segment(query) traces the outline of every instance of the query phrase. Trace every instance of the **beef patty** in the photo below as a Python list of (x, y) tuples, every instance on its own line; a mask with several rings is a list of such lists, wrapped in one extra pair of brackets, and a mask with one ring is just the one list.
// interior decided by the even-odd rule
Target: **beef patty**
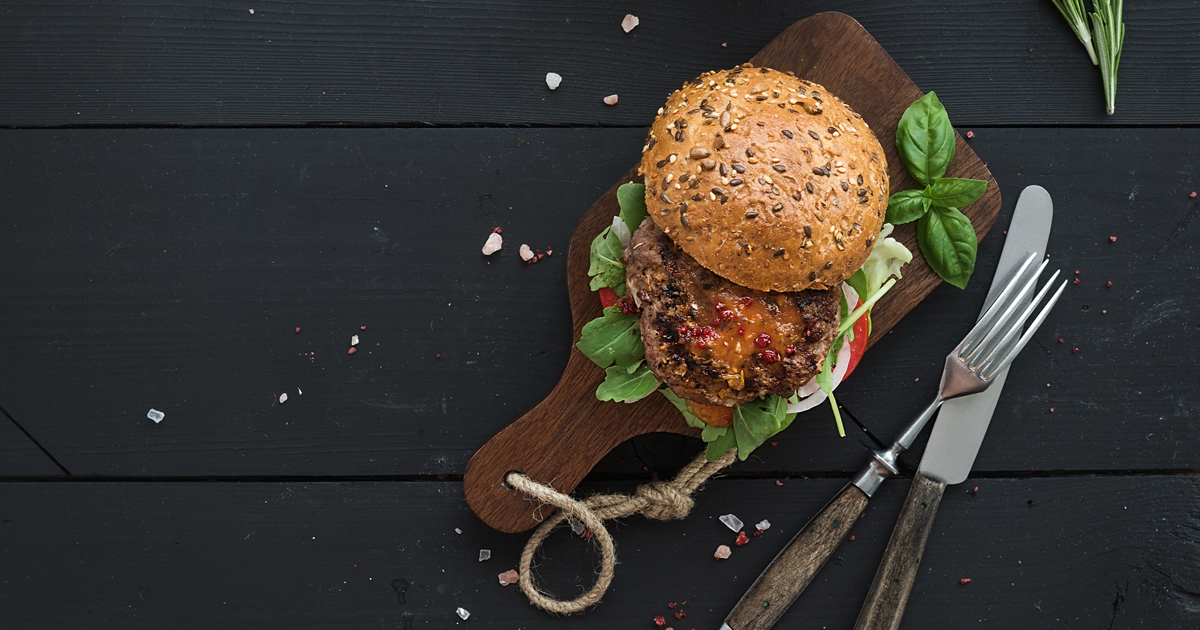
[(626, 252), (626, 285), (642, 309), (640, 328), (644, 343), (646, 363), (656, 377), (683, 398), (703, 404), (730, 406), (770, 394), (788, 396), (818, 373), (834, 339), (840, 319), (840, 288), (783, 293), (755, 291), (731, 282), (702, 267), (648, 219), (634, 232)]

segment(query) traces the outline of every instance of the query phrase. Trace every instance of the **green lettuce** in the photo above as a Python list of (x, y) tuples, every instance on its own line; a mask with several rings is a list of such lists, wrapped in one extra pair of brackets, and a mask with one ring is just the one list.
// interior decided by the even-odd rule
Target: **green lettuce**
[(606, 378), (597, 388), (596, 395), (599, 400), (631, 403), (646, 397), (658, 389), (660, 384), (646, 365), (639, 360), (635, 369), (628, 371), (616, 366), (606, 368)]

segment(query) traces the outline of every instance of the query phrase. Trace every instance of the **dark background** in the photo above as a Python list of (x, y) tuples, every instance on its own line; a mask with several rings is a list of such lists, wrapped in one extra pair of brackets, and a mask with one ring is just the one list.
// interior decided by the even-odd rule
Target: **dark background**
[[(1045, 186), (1056, 200), (1049, 255), (1078, 280), (1014, 367), (970, 480), (947, 491), (902, 628), (1193, 628), (1200, 624), (1200, 450), (1198, 230), (1200, 171), (1200, 2), (1129, 3), (1115, 116), (1104, 116), (1099, 71), (1049, 2), (538, 2), (128, 2), (119, 7), (70, 2), (0, 3), (0, 408), (0, 626), (7, 628), (409, 627), (648, 628), (669, 602), (687, 602), (675, 628), (715, 628), (773, 554), (865, 461), (874, 436), (885, 440), (932, 397), (944, 354), (964, 334), (983, 300), (1017, 196), (1029, 183)], [(580, 214), (637, 160), (647, 125), (666, 96), (692, 75), (742, 62), (794, 21), (829, 9), (858, 18), (923, 90), (935, 91), (1001, 185), (1005, 209), (980, 248), (976, 275), (965, 292), (944, 284), (873, 348), (838, 395), (853, 430), (838, 439), (828, 407), (819, 408), (701, 492), (691, 518), (666, 524), (635, 517), (613, 526), (620, 563), (609, 596), (588, 614), (559, 620), (530, 607), (516, 587), (500, 588), (495, 575), (515, 566), (526, 536), (499, 534), (475, 519), (461, 497), (461, 472), (474, 449), (553, 387), (571, 345), (563, 253)], [(780, 624), (789, 628), (845, 628), (853, 624), (909, 482), (907, 475), (884, 486), (847, 543)], [(697, 440), (658, 434), (623, 444), (595, 469), (584, 489), (628, 490), (656, 475), (666, 478), (701, 449)], [(569, 598), (590, 586), (595, 558), (589, 546), (562, 532), (550, 541), (538, 575), (553, 594)], [(715, 517), (726, 513), (775, 526), (721, 563), (711, 553), (734, 537)], [(505, 248), (488, 260), (478, 251), (493, 226), (504, 227)], [(516, 256), (521, 242), (556, 253), (532, 266)], [(626, 12), (642, 20), (628, 35), (619, 26)], [(554, 92), (543, 81), (551, 70), (564, 78)], [(167, 413), (161, 425), (145, 418), (150, 407)], [(352, 334), (362, 337), (357, 355), (345, 354)]]

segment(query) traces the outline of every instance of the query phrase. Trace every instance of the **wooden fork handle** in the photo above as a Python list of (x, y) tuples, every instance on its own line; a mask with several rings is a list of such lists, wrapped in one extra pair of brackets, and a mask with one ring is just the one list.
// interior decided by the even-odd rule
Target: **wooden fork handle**
[(913, 482), (863, 606), (854, 626), (854, 630), (894, 630), (898, 628), (903, 615), (946, 484), (927, 476), (918, 474)]
[(853, 484), (848, 484), (816, 516), (812, 518), (776, 557), (750, 588), (727, 618), (725, 627), (735, 630), (765, 630), (773, 626), (809, 583), (844, 539), (863, 512), (870, 498)]

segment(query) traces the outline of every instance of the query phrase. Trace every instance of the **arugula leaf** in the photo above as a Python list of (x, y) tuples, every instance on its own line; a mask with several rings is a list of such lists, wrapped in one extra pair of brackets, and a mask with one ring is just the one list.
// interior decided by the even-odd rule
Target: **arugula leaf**
[(618, 235), (613, 232), (611, 226), (604, 229), (593, 241), (591, 245), (588, 275), (593, 278), (590, 283), (591, 290), (595, 291), (605, 287), (612, 287), (625, 286), (625, 265), (622, 257), (623, 251)]
[(596, 391), (597, 398), (602, 401), (613, 401), (631, 403), (646, 397), (658, 389), (660, 385), (648, 367), (643, 364), (631, 373), (614, 366), (607, 368), (605, 381), (599, 385)]
[(737, 405), (734, 410), (733, 432), (736, 439), (739, 459), (744, 461), (753, 450), (791, 423), (792, 418), (787, 418), (787, 403), (784, 398), (777, 396), (768, 396)]
[(606, 368), (615, 363), (624, 368), (627, 373), (635, 366), (634, 362), (644, 359), (644, 346), (638, 326), (640, 316), (636, 314), (622, 314), (619, 308), (615, 306), (604, 309), (602, 316), (585, 324), (582, 330), (580, 340), (576, 345), (582, 353), (602, 368)]
[(645, 184), (629, 182), (619, 187), (617, 191), (617, 198), (620, 209), (620, 216), (631, 232), (636, 230), (648, 214), (645, 199)]
[(923, 190), (915, 189), (897, 192), (889, 197), (886, 215), (886, 221), (896, 225), (908, 223), (918, 219), (929, 210), (932, 200)]
[[(706, 457), (707, 461), (712, 462), (719, 459), (732, 448), (737, 445), (735, 432), (727, 428), (720, 428), (710, 427), (702, 432), (702, 436), (708, 443), (706, 450)], [(709, 429), (713, 429), (711, 433), (713, 437), (712, 441), (708, 441), (708, 438), (703, 436), (704, 433), (709, 433)]]
[[(687, 401), (679, 397), (668, 387), (664, 387), (660, 391), (682, 414), (689, 426), (706, 430), (710, 428), (715, 428), (705, 423), (696, 416), (687, 405)], [(707, 442), (712, 440), (704, 439)], [(702, 432), (702, 438), (704, 433)]]
[(933, 205), (941, 207), (962, 207), (975, 202), (986, 190), (987, 182), (982, 180), (955, 178), (940, 178), (931, 184), (927, 193)]
[(965, 288), (975, 265), (977, 246), (976, 234), (968, 218), (955, 208), (944, 208), (936, 207), (918, 222), (918, 241), (928, 263), (938, 275), (955, 286)]
[(946, 111), (934, 92), (930, 92), (909, 107), (902, 116), (896, 133), (896, 144), (900, 157), (914, 178), (922, 184), (929, 185), (943, 176), (954, 155), (956, 138)]

